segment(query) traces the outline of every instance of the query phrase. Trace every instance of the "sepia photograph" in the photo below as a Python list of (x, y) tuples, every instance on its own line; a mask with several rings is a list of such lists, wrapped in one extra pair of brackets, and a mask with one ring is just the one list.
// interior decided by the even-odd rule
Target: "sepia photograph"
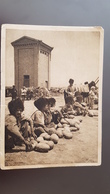
[(102, 99), (103, 55), (104, 31), (102, 27), (98, 26), (94, 27), (56, 26), (37, 26), (4, 24), (2, 27), (2, 39), (1, 49), (2, 53), (1, 58), (1, 77), (2, 81), (1, 86), (1, 132), (2, 136), (1, 154), (1, 169), (38, 168), (75, 166), (97, 166), (101, 165), (102, 149)]

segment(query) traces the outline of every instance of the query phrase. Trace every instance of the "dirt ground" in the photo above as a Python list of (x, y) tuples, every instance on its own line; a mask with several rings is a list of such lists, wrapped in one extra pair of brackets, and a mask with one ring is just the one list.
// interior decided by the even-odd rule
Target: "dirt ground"
[[(85, 117), (81, 116), (80, 117), (82, 118), (81, 129), (77, 131), (72, 132), (73, 134), (73, 138), (71, 139), (67, 139), (63, 138), (59, 139), (58, 143), (54, 145), (53, 149), (46, 153), (41, 153), (36, 151), (26, 152), (25, 153), (25, 149), (21, 148), (21, 150), (15, 150), (14, 152), (5, 154), (5, 165), (8, 166), (26, 166), (31, 165), (42, 166), (55, 166), (59, 165), (60, 166), (64, 165), (64, 166), (68, 165), (72, 166), (73, 165), (80, 165), (85, 164), (83, 165), (88, 165), (92, 163), (94, 164), (98, 162), (98, 116), (90, 117), (87, 114)], [(33, 100), (29, 101), (25, 101), (25, 115), (30, 116), (36, 109), (33, 104)], [(56, 104), (56, 108), (60, 108), (59, 107), (64, 105), (64, 102), (63, 95), (59, 95), (61, 96), (55, 96), (57, 102)], [(10, 98), (6, 98), (6, 105), (10, 100)], [(6, 114), (8, 114), (7, 106), (6, 107)]]

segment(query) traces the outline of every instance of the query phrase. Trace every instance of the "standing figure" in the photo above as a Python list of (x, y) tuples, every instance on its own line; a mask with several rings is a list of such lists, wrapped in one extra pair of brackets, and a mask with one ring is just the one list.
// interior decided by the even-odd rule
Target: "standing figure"
[(89, 94), (89, 86), (88, 82), (84, 82), (82, 95), (83, 97), (83, 102), (85, 102), (88, 106), (88, 104), (89, 98), (88, 100)]
[(66, 99), (66, 97), (71, 96), (74, 98), (75, 93), (76, 89), (73, 85), (74, 81), (73, 79), (69, 79), (69, 87), (68, 85), (67, 90), (64, 91), (64, 99)]
[(15, 100), (17, 96), (17, 91), (15, 87), (15, 85), (13, 85), (13, 87), (11, 91), (12, 96), (12, 100)]
[(41, 97), (45, 97), (43, 98), (48, 97), (50, 96), (49, 91), (46, 87), (42, 87), (41, 89), (42, 89), (43, 96)]
[(21, 98), (23, 102), (24, 102), (26, 95), (27, 91), (25, 86), (23, 86), (23, 88), (21, 90)]
[(92, 86), (89, 93), (89, 109), (94, 109), (94, 105), (95, 95), (95, 86)]
[(73, 85), (74, 84), (74, 80), (72, 79), (69, 80), (69, 85), (67, 89), (67, 92), (69, 95), (74, 97), (74, 96), (76, 89)]

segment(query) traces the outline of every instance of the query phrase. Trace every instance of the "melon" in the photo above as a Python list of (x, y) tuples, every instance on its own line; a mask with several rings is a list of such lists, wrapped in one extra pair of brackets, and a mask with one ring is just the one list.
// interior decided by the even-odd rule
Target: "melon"
[(69, 119), (73, 119), (74, 117), (74, 115), (69, 115), (68, 117)]
[(47, 131), (48, 134), (51, 135), (56, 133), (56, 129), (54, 128), (48, 128)]
[(64, 129), (64, 127), (60, 127), (62, 128), (57, 128), (57, 130), (59, 130), (63, 131)]
[(70, 124), (63, 124), (63, 127), (70, 126)]
[(50, 149), (53, 149), (54, 145), (54, 142), (50, 140), (45, 142), (50, 146)]
[(69, 132), (70, 132), (70, 127), (69, 126), (65, 126), (64, 129), (65, 130)]
[(37, 146), (38, 142), (35, 140), (33, 139), (30, 141), (33, 149)]
[(40, 142), (42, 143), (46, 143), (48, 146), (49, 144), (50, 150), (53, 149), (54, 145), (54, 142), (51, 140), (44, 140)]
[(72, 133), (65, 130), (64, 129), (63, 134), (66, 139), (71, 139), (73, 137)]
[(42, 139), (49, 140), (50, 140), (50, 135), (47, 133), (43, 133), (39, 136), (42, 137), (44, 138)]
[(77, 123), (76, 122), (75, 126), (77, 129), (78, 131), (80, 129), (80, 125)]
[(60, 123), (61, 121), (61, 124), (68, 124), (68, 123), (65, 119), (61, 119)]
[(49, 134), (45, 134), (44, 139), (46, 140), (50, 140), (50, 135)]
[(57, 127), (60, 128), (62, 128), (62, 124), (60, 123), (58, 123)]
[(55, 144), (57, 144), (59, 139), (58, 135), (54, 134), (52, 134), (50, 138)]
[(42, 137), (38, 137), (37, 140), (38, 143), (44, 140), (44, 138)]
[[(63, 135), (62, 128), (58, 128), (56, 132), (56, 133), (60, 139), (61, 137), (62, 139)], [(63, 127), (63, 129), (64, 129), (64, 128)]]
[(76, 123), (80, 124), (80, 121), (78, 119), (74, 118), (75, 119), (68, 119), (68, 123), (69, 121), (71, 128), (73, 126), (74, 127)]
[(73, 132), (71, 131), (76, 131), (79, 130), (75, 127), (70, 127), (70, 131)]
[(43, 133), (42, 134), (41, 132), (40, 137), (43, 137), (44, 138), (47, 133), (45, 132)]
[(41, 142), (37, 144), (35, 148), (36, 151), (43, 152), (48, 152), (50, 150), (50, 146), (46, 143), (45, 142)]

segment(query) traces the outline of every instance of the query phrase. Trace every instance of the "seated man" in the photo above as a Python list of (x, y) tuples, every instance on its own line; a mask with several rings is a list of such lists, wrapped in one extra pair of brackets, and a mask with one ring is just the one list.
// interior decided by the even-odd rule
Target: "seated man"
[(33, 123), (34, 131), (37, 136), (40, 136), (41, 133), (46, 132), (46, 128), (44, 120), (45, 119), (44, 117), (45, 113), (48, 109), (48, 100), (45, 98), (42, 97), (38, 98), (38, 99), (34, 101), (34, 106), (36, 107), (36, 111), (32, 114), (31, 119), (32, 117)]
[(40, 97), (42, 98), (40, 98), (36, 100), (35, 100), (34, 104), (37, 109), (32, 115), (31, 117), (33, 121), (34, 131), (37, 136), (40, 136), (41, 134), (42, 133), (47, 132), (49, 135), (55, 133), (55, 124), (56, 123), (52, 122), (52, 115), (49, 109), (49, 100), (46, 98)]
[(55, 125), (59, 123), (62, 117), (62, 115), (60, 111), (59, 111), (55, 108), (56, 104), (56, 102), (55, 98), (51, 97), (52, 98), (48, 98), (48, 111), (46, 112), (46, 116), (45, 123), (46, 121), (48, 125), (49, 123), (48, 127), (50, 125), (51, 127), (53, 123), (53, 127), (55, 127)]
[(69, 96), (65, 98), (65, 106), (62, 107), (61, 112), (64, 117), (69, 117), (69, 115), (74, 115), (75, 114), (75, 110), (74, 112), (73, 107), (74, 101), (72, 96)]
[(22, 113), (24, 110), (24, 106), (22, 101), (19, 98), (15, 100), (9, 102), (8, 107), (10, 114), (6, 116), (5, 121), (5, 145), (6, 151), (11, 149), (16, 145), (21, 145), (22, 143), (25, 144), (26, 148), (26, 151), (31, 150), (31, 144), (29, 140), (29, 138), (32, 134), (34, 137), (33, 126), (32, 128), (32, 123), (31, 119), (28, 119), (24, 117), (22, 117)]
[(76, 115), (77, 111), (78, 110), (74, 110), (74, 106), (76, 103), (79, 109), (79, 103), (75, 102), (74, 101), (72, 96), (68, 96), (67, 98), (66, 96), (65, 102), (65, 106), (62, 107), (61, 112), (63, 116), (63, 119), (61, 121), (62, 124), (68, 124), (68, 125), (76, 127), (78, 129), (80, 129), (80, 122), (82, 122), (82, 119), (76, 119), (74, 115)]
[(78, 95), (77, 94), (75, 98), (76, 98), (75, 102), (73, 99), (74, 98), (70, 96), (66, 97), (65, 101), (65, 105), (61, 110), (62, 113), (64, 117), (71, 117), (68, 115), (73, 115), (78, 116), (76, 115), (81, 115), (85, 116), (87, 112), (86, 106), (85, 108), (81, 103), (82, 101), (82, 96)]
[(86, 103), (83, 103), (83, 96), (79, 93), (81, 92), (76, 92), (75, 95), (75, 102), (73, 104), (73, 108), (75, 111), (76, 112), (75, 115), (81, 115), (85, 116), (87, 114), (88, 110)]

